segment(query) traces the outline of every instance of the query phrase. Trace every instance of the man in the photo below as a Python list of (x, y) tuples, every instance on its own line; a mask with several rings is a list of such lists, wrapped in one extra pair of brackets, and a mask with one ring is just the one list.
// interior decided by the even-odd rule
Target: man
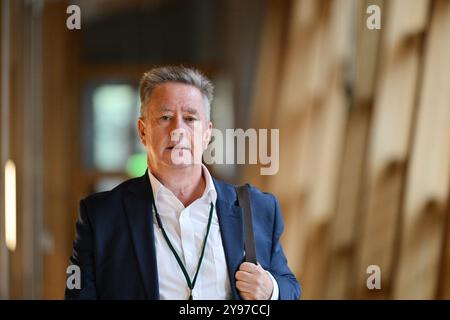
[(258, 264), (244, 262), (244, 232), (242, 210), (238, 205), (236, 193), (233, 186), (213, 178), (200, 160), (211, 138), (210, 105), (213, 98), (213, 87), (210, 81), (198, 71), (182, 67), (163, 67), (154, 69), (144, 75), (140, 83), (141, 115), (137, 122), (140, 138), (147, 151), (148, 170), (142, 177), (129, 180), (110, 191), (92, 195), (80, 202), (80, 217), (76, 227), (76, 235), (71, 263), (78, 266), (81, 271), (81, 289), (66, 289), (66, 299), (278, 299), (298, 299), (300, 294), (299, 285), (289, 268), (279, 241), (283, 226), (279, 204), (274, 195), (263, 193), (254, 187), (250, 188), (253, 212), (253, 224)]

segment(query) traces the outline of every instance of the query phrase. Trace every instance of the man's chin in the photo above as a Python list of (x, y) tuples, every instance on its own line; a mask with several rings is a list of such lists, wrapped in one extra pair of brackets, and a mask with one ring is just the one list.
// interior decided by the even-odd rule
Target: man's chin
[(174, 169), (181, 169), (191, 167), (193, 166), (193, 164), (187, 163), (175, 163), (171, 162), (170, 164), (169, 162), (169, 167), (173, 168)]
[(167, 159), (167, 156), (164, 162), (166, 165), (168, 167), (176, 169), (179, 169), (191, 167), (195, 165), (201, 164), (200, 160), (197, 164), (191, 156), (175, 157), (171, 157), (170, 155)]

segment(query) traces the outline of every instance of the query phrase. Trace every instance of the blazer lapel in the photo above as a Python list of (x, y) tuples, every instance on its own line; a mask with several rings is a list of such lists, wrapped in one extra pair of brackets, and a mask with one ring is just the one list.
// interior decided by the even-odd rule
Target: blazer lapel
[(243, 222), (242, 209), (234, 204), (236, 200), (236, 196), (234, 191), (226, 190), (224, 184), (213, 178), (218, 197), (217, 196), (216, 208), (221, 232), (221, 236), (228, 268), (230, 283), (233, 295), (235, 299), (241, 299), (235, 285), (235, 274), (237, 271), (244, 258), (244, 227)]
[(151, 205), (151, 190), (150, 183), (147, 171), (136, 183), (130, 185), (129, 191), (124, 200), (126, 214), (128, 218), (130, 232), (132, 236), (133, 243), (141, 275), (148, 299), (159, 299), (159, 295), (158, 272), (157, 267), (152, 214)]

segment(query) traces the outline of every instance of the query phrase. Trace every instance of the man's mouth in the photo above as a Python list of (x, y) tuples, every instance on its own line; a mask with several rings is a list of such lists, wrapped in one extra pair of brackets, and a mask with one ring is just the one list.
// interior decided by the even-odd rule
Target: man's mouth
[(167, 147), (166, 149), (171, 150), (190, 150), (190, 148), (185, 146), (169, 146), (171, 147)]

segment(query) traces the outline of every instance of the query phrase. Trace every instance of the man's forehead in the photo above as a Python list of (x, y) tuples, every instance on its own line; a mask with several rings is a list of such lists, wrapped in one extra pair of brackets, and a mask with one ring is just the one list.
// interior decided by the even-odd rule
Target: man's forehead
[(181, 83), (171, 82), (166, 82), (155, 87), (150, 96), (148, 105), (149, 109), (156, 113), (171, 112), (181, 112), (196, 115), (204, 114), (205, 110), (205, 99), (199, 89), (194, 86)]
[(202, 94), (199, 88), (193, 85), (183, 83), (175, 82), (165, 82), (155, 86), (152, 91), (151, 95), (156, 96), (159, 98), (166, 99), (201, 99), (203, 95)]
[(184, 84), (176, 83), (169, 82), (169, 83), (160, 84), (154, 88), (150, 95), (149, 100), (158, 105), (192, 105), (201, 104), (204, 102), (204, 98), (202, 94), (199, 89), (193, 86)]
[(163, 112), (173, 112), (178, 110), (178, 109), (184, 112), (195, 114), (199, 113), (197, 112), (199, 111), (195, 108), (190, 106), (170, 106), (166, 105), (162, 104), (164, 105), (159, 105), (158, 110), (158, 111)]

